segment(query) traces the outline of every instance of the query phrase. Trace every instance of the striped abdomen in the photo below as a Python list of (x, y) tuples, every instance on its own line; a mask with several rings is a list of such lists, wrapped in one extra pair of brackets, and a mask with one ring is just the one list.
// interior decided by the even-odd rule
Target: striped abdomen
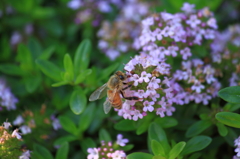
[(119, 92), (114, 91), (112, 90), (108, 90), (107, 95), (108, 93), (108, 99), (110, 103), (111, 103), (113, 107), (117, 109), (121, 109), (122, 107), (122, 100), (120, 96)]

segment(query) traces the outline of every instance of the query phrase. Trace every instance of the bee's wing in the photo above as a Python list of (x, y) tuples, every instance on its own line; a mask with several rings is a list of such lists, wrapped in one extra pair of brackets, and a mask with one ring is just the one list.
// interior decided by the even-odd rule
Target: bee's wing
[(111, 109), (112, 105), (109, 101), (107, 98), (103, 105), (104, 107), (104, 111), (106, 115)]
[(89, 98), (89, 101), (94, 101), (101, 98), (106, 95), (107, 91), (107, 83), (106, 83), (100, 87), (95, 91), (93, 92)]
[[(106, 100), (103, 105), (104, 107), (104, 111), (106, 115), (111, 109), (112, 105), (112, 103), (110, 101), (112, 100), (113, 103), (113, 99), (114, 100), (117, 90), (118, 89), (114, 89), (114, 90), (110, 96), (109, 95), (108, 93), (108, 98)], [(110, 97), (111, 95), (111, 99)]]

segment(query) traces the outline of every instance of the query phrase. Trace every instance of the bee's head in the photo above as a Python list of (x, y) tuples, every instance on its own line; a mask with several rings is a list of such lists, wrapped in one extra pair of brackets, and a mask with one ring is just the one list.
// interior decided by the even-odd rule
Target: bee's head
[(118, 76), (121, 81), (124, 81), (126, 79), (126, 75), (122, 72), (120, 71), (118, 71), (114, 74)]

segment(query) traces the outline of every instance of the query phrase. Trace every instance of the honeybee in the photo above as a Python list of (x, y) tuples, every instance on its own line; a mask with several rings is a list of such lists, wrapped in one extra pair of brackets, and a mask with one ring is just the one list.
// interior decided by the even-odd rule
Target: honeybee
[[(89, 101), (94, 101), (98, 99), (100, 99), (107, 94), (108, 99), (104, 102), (103, 107), (104, 105), (104, 112), (107, 114), (111, 109), (111, 107), (113, 107), (117, 109), (121, 109), (122, 107), (122, 100), (120, 95), (121, 93), (122, 97), (128, 100), (137, 100), (140, 98), (136, 97), (125, 97), (124, 94), (124, 90), (125, 90), (133, 85), (128, 85), (129, 84), (122, 82), (125, 81), (127, 79), (127, 75), (120, 71), (118, 71), (113, 75), (111, 76), (107, 83), (106, 83), (93, 92), (89, 98)], [(122, 86), (127, 85), (126, 87), (125, 88)]]

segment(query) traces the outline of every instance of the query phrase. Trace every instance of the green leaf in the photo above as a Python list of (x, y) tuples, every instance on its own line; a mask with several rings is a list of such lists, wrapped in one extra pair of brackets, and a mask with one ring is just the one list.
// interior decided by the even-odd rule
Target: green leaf
[(228, 87), (223, 89), (218, 92), (218, 96), (225, 100), (226, 101), (232, 103), (240, 103), (240, 86), (231, 86), (233, 87)]
[(61, 70), (55, 65), (51, 62), (45, 60), (37, 59), (36, 62), (37, 65), (41, 70), (44, 74), (53, 79), (57, 81), (61, 81), (62, 77), (61, 79)]
[(69, 54), (65, 54), (64, 59), (64, 66), (65, 70), (68, 75), (68, 78), (64, 80), (69, 81), (73, 81), (74, 77), (74, 70), (72, 60)]
[(185, 142), (180, 142), (176, 144), (171, 150), (169, 154), (169, 159), (173, 159), (177, 158), (184, 148), (186, 144)]
[(139, 152), (134, 152), (136, 153), (132, 153), (127, 156), (127, 159), (152, 159), (153, 155), (147, 153)]
[(84, 94), (83, 90), (75, 90), (72, 94), (70, 100), (70, 107), (73, 112), (73, 113), (77, 114), (77, 115), (82, 113), (85, 108), (87, 103), (87, 99), (85, 94)]
[(72, 135), (66, 135), (64, 136), (63, 136), (59, 138), (54, 142), (54, 146), (58, 146), (64, 144), (66, 142), (70, 142), (78, 139), (74, 136)]
[(240, 104), (236, 103), (227, 103), (223, 108), (224, 111), (227, 111), (232, 112), (240, 108)]
[(212, 124), (210, 121), (206, 120), (201, 120), (197, 122), (196, 122), (188, 128), (187, 132), (186, 133), (186, 137), (191, 137), (195, 136), (199, 134), (211, 126)]
[(75, 85), (76, 85), (82, 82), (86, 79), (86, 77), (92, 73), (92, 70), (90, 69), (86, 69), (88, 70), (82, 70), (84, 71), (80, 72), (75, 81)]
[(164, 149), (165, 154), (170, 151), (170, 146), (167, 139), (166, 135), (164, 131), (157, 123), (153, 122), (149, 127), (148, 131), (149, 139), (150, 141), (155, 140), (161, 144)]
[(95, 103), (90, 103), (85, 110), (80, 116), (79, 123), (79, 131), (83, 132), (88, 128), (91, 123), (94, 116), (94, 113), (93, 113), (95, 110)]
[(16, 75), (21, 76), (25, 74), (23, 70), (20, 69), (20, 67), (12, 64), (1, 64), (0, 67), (0, 71), (6, 74), (11, 75)]
[(74, 60), (74, 66), (75, 74), (77, 75), (79, 74), (81, 70), (86, 70), (88, 67), (89, 62), (90, 58), (91, 46), (92, 48), (90, 40), (86, 39), (82, 41), (79, 45), (75, 53)]
[(197, 159), (203, 154), (199, 153), (195, 153), (193, 154), (188, 158), (191, 159)]
[(92, 138), (87, 137), (89, 138), (84, 138), (80, 143), (82, 149), (85, 154), (88, 154), (87, 150), (88, 148), (92, 148), (96, 147), (96, 145)]
[(109, 78), (109, 77), (113, 72), (113, 71), (117, 70), (116, 69), (119, 65), (119, 63), (116, 63), (108, 67), (102, 71), (101, 70), (101, 75), (98, 80), (100, 80), (104, 79)]
[(67, 158), (69, 149), (69, 145), (66, 141), (65, 144), (64, 142), (58, 150), (56, 155), (56, 159), (67, 159), (68, 157)]
[(33, 61), (37, 59), (42, 53), (42, 49), (40, 43), (36, 40), (38, 39), (32, 38), (30, 38), (28, 42), (28, 47), (31, 53), (32, 53), (32, 57)]
[(63, 128), (63, 129), (72, 134), (75, 135), (77, 134), (77, 128), (74, 122), (67, 117), (63, 116), (60, 116), (59, 119), (60, 123)]
[(168, 159), (162, 156), (158, 155), (156, 156), (155, 156), (151, 159)]
[(18, 47), (18, 53), (16, 58), (19, 63), (20, 61), (20, 66), (22, 70), (29, 71), (33, 69), (33, 60), (31, 54), (29, 50), (25, 45), (21, 44)]
[(127, 151), (131, 150), (134, 146), (133, 144), (129, 144), (123, 147), (121, 147), (123, 151)]
[(104, 129), (102, 129), (104, 128), (100, 129), (99, 134), (99, 138), (100, 142), (103, 141), (107, 142), (112, 141), (111, 138), (110, 134)]
[(39, 55), (38, 59), (47, 60), (49, 59), (55, 50), (55, 47), (53, 46), (51, 46), (46, 49)]
[(225, 125), (224, 125), (221, 123), (217, 123), (216, 125), (218, 129), (219, 134), (222, 136), (226, 136), (228, 132), (228, 130)]
[(58, 87), (64, 85), (66, 85), (70, 82), (66, 81), (60, 81), (62, 82), (58, 82), (51, 85), (53, 87)]
[(151, 148), (154, 155), (159, 155), (165, 157), (167, 157), (166, 153), (163, 147), (160, 143), (155, 140), (152, 140), (151, 143)]
[(40, 156), (46, 159), (53, 159), (53, 157), (49, 150), (48, 150), (44, 147), (40, 145), (36, 144), (34, 144), (34, 152), (38, 154), (38, 156)]
[(199, 151), (203, 149), (209, 145), (211, 143), (212, 139), (210, 137), (206, 136), (197, 136), (192, 138), (187, 142), (185, 147), (181, 153), (181, 155), (186, 155), (194, 152)]
[(228, 112), (220, 112), (216, 114), (216, 119), (222, 123), (228, 126), (234, 127), (236, 128), (240, 128), (240, 115), (236, 113)]
[(26, 90), (30, 93), (34, 92), (39, 86), (41, 82), (41, 76), (37, 75), (34, 76), (32, 75), (28, 77), (26, 77), (24, 82), (25, 84)]
[(163, 118), (158, 118), (154, 121), (158, 124), (163, 128), (168, 128), (176, 126), (178, 123), (178, 121), (176, 119), (172, 117), (167, 117), (167, 116)]
[(136, 130), (136, 122), (132, 120), (124, 120), (126, 119), (122, 120), (115, 124), (114, 127), (116, 130), (123, 131), (129, 131)]

